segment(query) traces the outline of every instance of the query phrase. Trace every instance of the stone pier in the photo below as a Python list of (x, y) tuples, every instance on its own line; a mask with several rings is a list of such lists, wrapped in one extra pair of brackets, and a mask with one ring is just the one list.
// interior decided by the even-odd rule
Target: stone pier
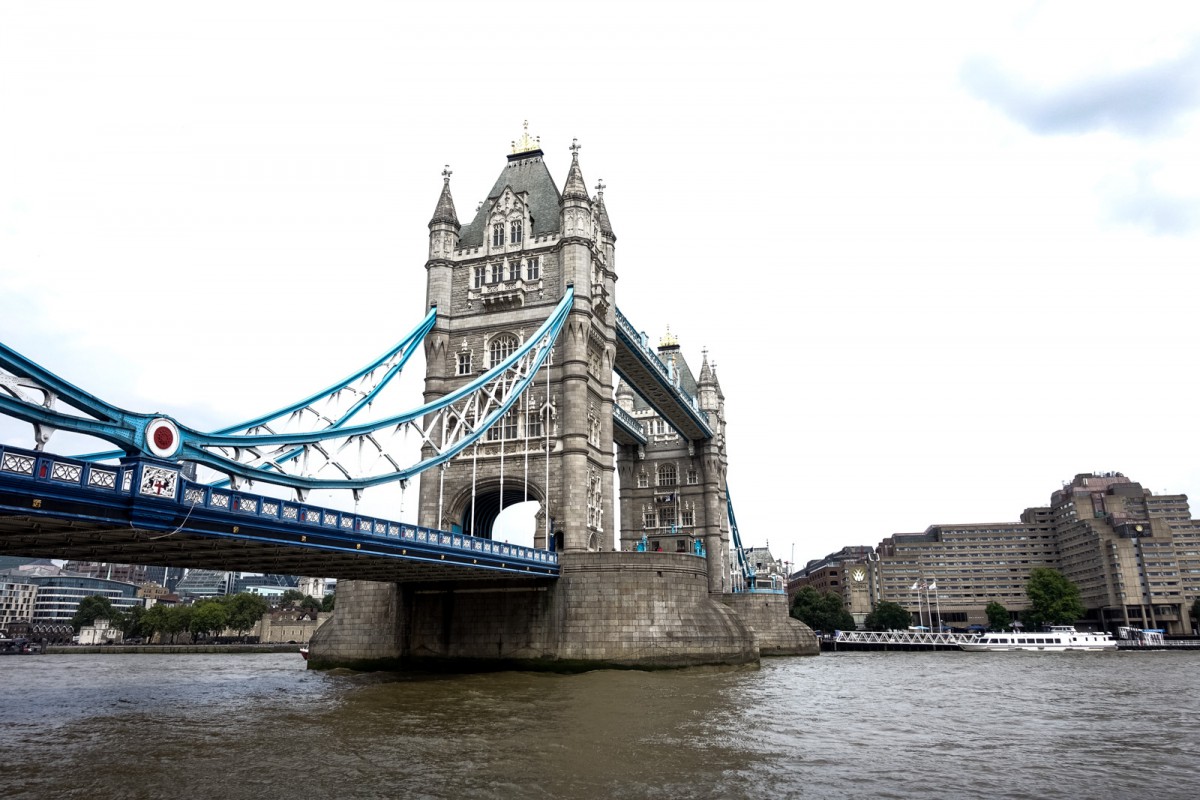
[(560, 579), (533, 584), (485, 586), (463, 582), (455, 585), (340, 582), (334, 616), (312, 637), (309, 662), (311, 668), (481, 670), (510, 668), (574, 671), (602, 668), (646, 669), (757, 663), (761, 655), (811, 655), (820, 652), (811, 630), (788, 617), (785, 595), (723, 595), (709, 593), (705, 559), (684, 554), (610, 552), (562, 554)]

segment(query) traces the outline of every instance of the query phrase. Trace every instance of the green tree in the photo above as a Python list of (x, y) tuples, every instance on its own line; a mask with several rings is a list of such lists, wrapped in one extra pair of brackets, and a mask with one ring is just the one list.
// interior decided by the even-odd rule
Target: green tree
[(1009, 627), (1011, 620), (1011, 613), (1000, 603), (994, 600), (989, 602), (985, 608), (985, 613), (988, 619), (989, 628), (993, 630), (1002, 631)]
[(226, 628), (228, 621), (228, 614), (224, 603), (218, 600), (202, 600), (194, 605), (188, 627), (193, 636), (193, 642), (198, 637), (204, 637), (214, 634), (218, 634)]
[(279, 598), (277, 604), (279, 608), (289, 608), (294, 607), (306, 597), (303, 593), (296, 589), (287, 589)]
[(333, 612), (335, 605), (335, 594), (328, 594), (322, 599), (321, 604), (320, 611), (325, 612)]
[(832, 593), (819, 593), (811, 587), (803, 587), (794, 598), (790, 613), (793, 618), (799, 619), (815, 631), (831, 632), (835, 630), (854, 630), (856, 626), (853, 617), (845, 608), (839, 595)]
[(145, 615), (146, 610), (144, 606), (138, 605), (131, 608), (128, 612), (123, 614), (120, 627), (126, 639), (141, 636), (145, 636), (141, 623)]
[(322, 604), (317, 599), (310, 596), (305, 596), (303, 600), (300, 603), (300, 608), (304, 610), (319, 611)]
[(111, 621), (116, 617), (116, 612), (108, 598), (98, 595), (93, 595), (82, 598), (71, 622), (74, 629), (77, 634), (81, 627), (93, 625), (97, 619), (107, 619)]
[(143, 636), (149, 641), (158, 633), (165, 633), (168, 626), (168, 606), (157, 603), (145, 611), (141, 618), (140, 624)]
[(874, 631), (905, 630), (912, 624), (912, 616), (910, 612), (898, 603), (884, 600), (877, 603), (865, 619), (865, 629)]
[(227, 621), (228, 627), (238, 632), (239, 636), (245, 636), (247, 632), (253, 628), (269, 610), (270, 606), (267, 600), (259, 595), (247, 593), (241, 593), (226, 598), (225, 604), (228, 617)]
[(1033, 626), (1039, 628), (1044, 625), (1065, 624), (1072, 624), (1087, 612), (1081, 601), (1078, 587), (1055, 569), (1039, 567), (1031, 570), (1026, 586), (1026, 593), (1030, 606), (1025, 616)]
[(166, 623), (164, 629), (164, 633), (170, 636), (173, 644), (177, 635), (190, 629), (190, 624), (193, 611), (193, 606), (178, 605), (167, 608)]

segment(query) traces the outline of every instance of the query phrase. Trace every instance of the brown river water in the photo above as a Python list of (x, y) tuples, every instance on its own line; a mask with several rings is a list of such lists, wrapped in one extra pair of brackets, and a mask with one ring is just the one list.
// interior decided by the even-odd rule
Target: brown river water
[(574, 675), (525, 673), (430, 676), (309, 672), (298, 654), (232, 655), (53, 655), (0, 657), (0, 798), (235, 798), (311, 800), (334, 798), (879, 798), (1200, 798), (1200, 654), (1137, 652), (1131, 653), (828, 653), (815, 657), (765, 660), (761, 668), (594, 672)]

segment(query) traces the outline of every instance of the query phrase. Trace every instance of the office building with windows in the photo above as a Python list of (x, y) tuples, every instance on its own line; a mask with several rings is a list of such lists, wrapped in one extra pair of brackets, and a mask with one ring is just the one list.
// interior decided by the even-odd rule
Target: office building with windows
[(815, 561), (791, 577), (788, 589), (793, 592), (805, 585), (839, 593), (856, 620), (882, 599), (901, 604), (913, 614), (913, 621), (957, 627), (987, 623), (986, 606), (996, 601), (1018, 618), (1029, 606), (1024, 589), (1033, 568), (1053, 567), (1078, 586), (1087, 614), (1079, 626), (1110, 630), (1123, 626), (1163, 629), (1169, 633), (1190, 633), (1189, 606), (1200, 594), (1200, 523), (1191, 518), (1187, 495), (1155, 495), (1121, 473), (1081, 473), (1052, 494), (1049, 506), (1025, 509), (1018, 522), (931, 525), (922, 533), (897, 533), (883, 539), (875, 549), (848, 548)]

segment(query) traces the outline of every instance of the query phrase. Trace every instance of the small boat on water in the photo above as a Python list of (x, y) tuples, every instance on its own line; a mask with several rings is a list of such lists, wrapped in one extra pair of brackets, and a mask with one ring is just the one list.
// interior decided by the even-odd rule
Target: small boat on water
[(962, 641), (958, 644), (962, 650), (974, 652), (1033, 651), (1086, 651), (1117, 650), (1117, 642), (1106, 632), (1079, 632), (1072, 626), (1050, 626), (1047, 630), (1039, 632), (1012, 631), (1004, 632), (987, 632), (976, 641)]
[(308, 661), (309, 655), (309, 649), (307, 645), (302, 645), (299, 649), (299, 651), (304, 660)]

